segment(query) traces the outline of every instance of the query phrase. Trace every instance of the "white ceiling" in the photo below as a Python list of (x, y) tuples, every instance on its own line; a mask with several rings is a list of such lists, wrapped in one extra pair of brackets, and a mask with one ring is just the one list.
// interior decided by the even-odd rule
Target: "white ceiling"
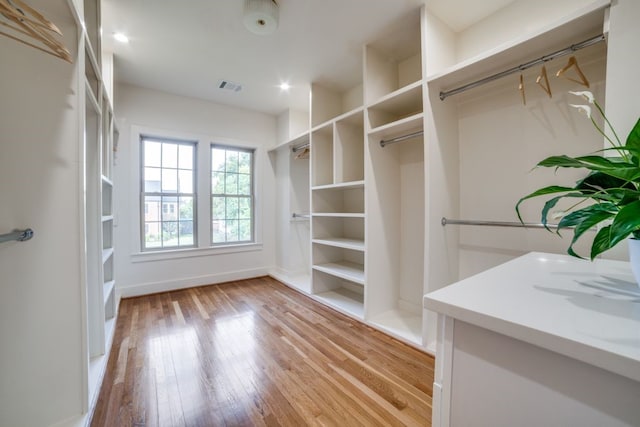
[[(104, 47), (115, 54), (115, 80), (181, 95), (205, 99), (215, 102), (279, 115), (288, 108), (308, 110), (309, 83), (313, 81), (340, 89), (350, 88), (362, 80), (362, 45), (375, 39), (382, 30), (418, 8), (426, 2), (430, 10), (458, 32), (514, 0), (277, 0), (280, 7), (280, 26), (273, 35), (259, 36), (247, 31), (242, 24), (243, 0), (103, 0), (102, 10)], [(238, 93), (218, 90), (217, 84), (220, 79), (227, 79), (242, 85), (243, 89)], [(126, 46), (112, 40), (113, 32), (125, 32), (131, 40)], [(293, 87), (287, 94), (276, 86), (287, 80)]]

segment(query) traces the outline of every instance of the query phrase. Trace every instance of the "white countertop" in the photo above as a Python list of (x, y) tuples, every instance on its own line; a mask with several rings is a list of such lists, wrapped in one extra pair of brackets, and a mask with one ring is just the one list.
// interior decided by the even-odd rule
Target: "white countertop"
[(533, 252), (426, 295), (423, 300), (425, 308), (538, 346), (605, 369), (640, 382), (640, 288), (633, 278), (628, 262), (606, 260), (584, 261), (569, 256)]

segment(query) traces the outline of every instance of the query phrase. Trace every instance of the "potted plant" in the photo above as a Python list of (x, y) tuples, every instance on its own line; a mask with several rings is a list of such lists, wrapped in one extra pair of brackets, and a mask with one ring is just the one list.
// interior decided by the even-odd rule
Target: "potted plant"
[[(589, 117), (598, 132), (604, 136), (611, 146), (598, 152), (579, 157), (571, 157), (563, 155), (549, 157), (538, 163), (536, 167), (565, 168), (579, 168), (585, 170), (586, 176), (578, 181), (573, 187), (556, 185), (541, 188), (521, 198), (516, 205), (516, 211), (521, 222), (520, 206), (525, 200), (542, 196), (550, 196), (542, 208), (541, 221), (546, 227), (550, 211), (563, 199), (570, 201), (570, 207), (561, 213), (556, 232), (559, 234), (562, 229), (573, 227), (573, 238), (567, 250), (568, 254), (580, 258), (584, 258), (575, 252), (574, 245), (586, 231), (595, 227), (599, 228), (592, 242), (589, 256), (591, 260), (629, 237), (630, 257), (636, 280), (640, 282), (640, 118), (633, 128), (623, 144), (619, 138), (600, 105), (596, 102), (592, 93), (588, 91), (569, 92), (581, 97), (589, 103), (585, 105), (571, 105)], [(601, 128), (592, 115), (594, 108), (603, 120), (605, 125)], [(611, 130), (612, 137), (607, 135), (606, 126)], [(636, 254), (638, 258), (637, 267), (633, 267)]]

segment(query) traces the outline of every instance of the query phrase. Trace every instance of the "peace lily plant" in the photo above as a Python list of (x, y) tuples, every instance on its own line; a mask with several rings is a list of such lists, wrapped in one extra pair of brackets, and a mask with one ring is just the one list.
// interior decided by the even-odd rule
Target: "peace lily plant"
[[(591, 245), (590, 260), (631, 236), (635, 239), (640, 239), (640, 118), (632, 130), (623, 145), (600, 105), (596, 102), (592, 93), (587, 91), (569, 93), (581, 97), (589, 103), (585, 105), (570, 105), (586, 115), (611, 146), (593, 154), (579, 157), (571, 157), (564, 155), (549, 157), (538, 163), (536, 167), (567, 168), (585, 169), (587, 175), (572, 187), (553, 185), (539, 189), (520, 199), (516, 205), (516, 211), (521, 222), (520, 206), (523, 201), (540, 196), (551, 196), (542, 207), (542, 222), (548, 230), (547, 223), (550, 211), (563, 199), (569, 200), (571, 204), (569, 208), (561, 213), (556, 232), (559, 234), (562, 229), (573, 227), (573, 238), (567, 252), (574, 257), (584, 258), (575, 252), (574, 245), (587, 230), (599, 227)], [(602, 129), (593, 117), (594, 108), (604, 121)], [(607, 157), (598, 154), (606, 151), (613, 155)], [(613, 137), (608, 136), (606, 130), (608, 126)]]

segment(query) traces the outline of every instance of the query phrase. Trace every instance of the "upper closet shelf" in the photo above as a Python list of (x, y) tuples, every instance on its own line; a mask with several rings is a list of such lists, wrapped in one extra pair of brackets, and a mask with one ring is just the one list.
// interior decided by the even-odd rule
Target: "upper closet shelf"
[(597, 0), (572, 14), (565, 17), (546, 27), (499, 46), (473, 58), (461, 62), (441, 72), (427, 76), (427, 82), (429, 86), (437, 90), (448, 90), (511, 67), (573, 44), (602, 33), (605, 20), (605, 10), (610, 4), (612, 0)]
[(309, 142), (309, 131), (306, 131), (301, 134), (291, 139), (281, 143), (268, 150), (270, 152), (275, 151), (281, 148), (286, 147), (293, 147), (304, 144)]
[(312, 132), (319, 130), (325, 127), (330, 126), (335, 122), (346, 122), (350, 123), (357, 124), (363, 120), (358, 115), (364, 111), (364, 106), (360, 106), (352, 110), (330, 119), (320, 124), (313, 127)]
[(382, 140), (412, 133), (423, 129), (423, 114), (422, 112), (405, 118), (373, 129), (369, 132), (369, 136), (374, 139)]

